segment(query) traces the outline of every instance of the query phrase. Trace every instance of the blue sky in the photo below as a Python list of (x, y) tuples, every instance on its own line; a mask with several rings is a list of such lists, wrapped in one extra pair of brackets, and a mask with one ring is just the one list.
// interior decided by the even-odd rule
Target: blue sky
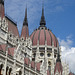
[[(62, 48), (62, 58), (63, 60), (67, 60), (66, 61), (69, 65), (71, 71), (74, 72), (75, 70), (75, 60), (73, 58), (75, 55), (75, 0), (44, 0), (45, 16), (47, 27), (52, 30), (52, 31), (56, 36), (57, 37)], [(20, 34), (21, 32), (22, 27), (25, 14), (25, 11), (26, 5), (27, 3), (28, 12), (28, 16), (29, 30), (30, 34), (37, 28), (39, 27), (40, 17), (41, 19), (42, 0), (10, 0), (12, 1), (8, 0), (5, 0), (5, 13), (9, 15), (10, 17), (16, 21), (18, 26), (19, 32)], [(71, 54), (69, 56), (71, 57), (66, 57), (69, 55), (67, 54)], [(64, 52), (65, 54), (65, 56), (63, 56)], [(72, 60), (72, 64), (71, 62)]]

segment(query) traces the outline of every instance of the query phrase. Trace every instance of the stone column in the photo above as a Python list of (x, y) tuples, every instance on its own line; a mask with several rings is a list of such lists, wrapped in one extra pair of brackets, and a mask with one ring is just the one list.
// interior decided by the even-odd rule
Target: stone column
[(6, 71), (7, 63), (7, 59), (8, 51), (6, 49), (6, 55), (5, 60), (4, 71), (4, 75), (6, 75)]

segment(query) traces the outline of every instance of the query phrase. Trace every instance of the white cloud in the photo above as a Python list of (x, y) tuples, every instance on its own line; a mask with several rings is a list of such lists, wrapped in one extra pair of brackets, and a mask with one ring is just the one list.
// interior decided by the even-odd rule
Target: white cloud
[(70, 70), (75, 73), (75, 58), (74, 60), (75, 54), (75, 47), (72, 47), (73, 41), (71, 40), (71, 36), (67, 36), (66, 39), (67, 40), (62, 40), (58, 38), (59, 42), (61, 46), (61, 47), (62, 54), (61, 52), (62, 55), (61, 57), (63, 62), (64, 61), (66, 60), (66, 61), (69, 65)]

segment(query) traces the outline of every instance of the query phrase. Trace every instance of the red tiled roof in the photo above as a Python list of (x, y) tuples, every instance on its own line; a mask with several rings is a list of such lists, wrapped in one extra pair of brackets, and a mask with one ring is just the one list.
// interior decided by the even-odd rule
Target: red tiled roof
[(31, 68), (35, 68), (35, 62), (33, 61), (31, 61)]
[(0, 2), (0, 16), (3, 20), (4, 14), (4, 4), (3, 6)]
[(24, 61), (26, 65), (29, 65), (30, 64), (30, 60), (27, 56), (25, 59), (24, 57)]
[(45, 45), (45, 35), (44, 30), (41, 30), (40, 35), (39, 44), (41, 45)]
[(0, 50), (4, 51), (5, 53), (6, 49), (6, 44), (1, 44), (0, 46)]
[(40, 71), (40, 69), (41, 63), (36, 63), (36, 70), (39, 71)]
[(8, 48), (8, 54), (12, 56), (14, 56), (14, 52), (15, 48)]
[(37, 44), (39, 40), (39, 45), (45, 45), (45, 41), (47, 41), (47, 45), (50, 46), (52, 46), (52, 43), (54, 43), (54, 46), (57, 47), (58, 45), (58, 41), (54, 34), (49, 30), (47, 29), (38, 29), (36, 30), (32, 33), (30, 37), (32, 41), (33, 46), (37, 45)]
[(55, 66), (54, 74), (55, 74), (57, 70), (60, 74), (61, 72), (61, 75), (62, 75), (62, 71), (63, 71), (61, 62), (57, 62)]
[(7, 18), (6, 19), (8, 23), (8, 31), (12, 32), (14, 35), (19, 37), (19, 34), (17, 26)]
[(27, 36), (27, 39), (29, 37), (29, 33), (28, 26), (24, 25), (26, 26), (23, 26), (21, 34), (21, 37), (24, 37), (25, 41)]
[(49, 70), (47, 70), (47, 75), (51, 75), (51, 74)]
[[(8, 48), (8, 54), (12, 56), (14, 56), (14, 50), (17, 48), (12, 47), (14, 48)], [(4, 51), (5, 53), (6, 49), (6, 44), (1, 44), (0, 46), (0, 50)]]
[[(36, 34), (35, 34), (35, 36), (33, 36), (33, 45), (37, 45), (37, 42), (38, 42), (38, 34), (39, 34), (39, 30), (37, 30)], [(32, 35), (33, 35), (33, 34)]]

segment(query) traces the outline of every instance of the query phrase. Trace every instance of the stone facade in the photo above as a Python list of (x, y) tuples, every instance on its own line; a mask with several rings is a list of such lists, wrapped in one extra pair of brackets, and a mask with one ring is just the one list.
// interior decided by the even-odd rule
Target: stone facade
[[(5, 12), (3, 11), (4, 7), (3, 7), (4, 5), (3, 0), (0, 0), (0, 7), (2, 6), (2, 9), (0, 8), (0, 75), (69, 75), (69, 68), (68, 64), (62, 62), (62, 60), (60, 63), (61, 57), (57, 54), (59, 54), (60, 51), (60, 56), (61, 54), (61, 50), (58, 43), (57, 39), (53, 33), (48, 29), (47, 28), (45, 25), (46, 24), (44, 14), (43, 8), (44, 9), (43, 7), (42, 9), (42, 15), (40, 24), (39, 28), (35, 31), (34, 31), (32, 35), (29, 36), (28, 22), (27, 19), (27, 9), (26, 7), (25, 17), (22, 29), (21, 37), (20, 37), (17, 27), (16, 23), (10, 18), (8, 16), (2, 15), (1, 17), (2, 12), (1, 11)], [(42, 38), (44, 42), (44, 45), (41, 39), (42, 33), (44, 33), (44, 34), (46, 38), (47, 39)], [(36, 34), (34, 38), (34, 34), (38, 33), (39, 30), (38, 38), (39, 37), (40, 37), (39, 41), (38, 39), (36, 40), (37, 37)], [(49, 39), (50, 39), (51, 43), (48, 42)], [(36, 43), (37, 40), (37, 44), (35, 45), (33, 45), (33, 44)], [(58, 51), (58, 46), (59, 48), (59, 52)], [(50, 38), (48, 38), (49, 36)], [(48, 32), (50, 33), (47, 33)]]

